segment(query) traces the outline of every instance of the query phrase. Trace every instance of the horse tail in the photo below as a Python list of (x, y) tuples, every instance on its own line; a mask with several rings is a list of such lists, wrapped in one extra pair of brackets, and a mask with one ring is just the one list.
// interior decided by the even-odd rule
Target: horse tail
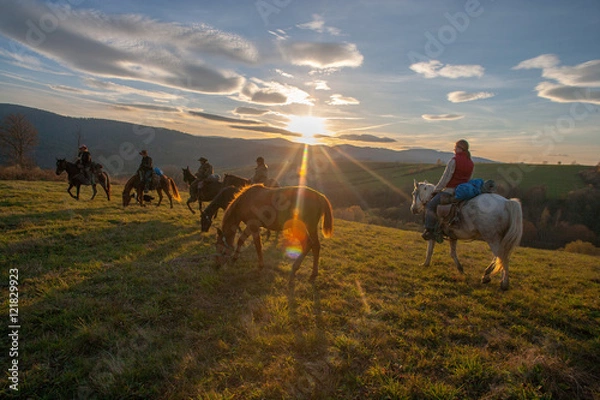
[(523, 231), (523, 220), (521, 204), (519, 200), (515, 198), (508, 200), (505, 204), (505, 208), (509, 215), (509, 226), (501, 241), (501, 254), (496, 258), (494, 271), (491, 274), (501, 271), (504, 267), (504, 261), (508, 262), (509, 257), (513, 251), (519, 244), (521, 240)]
[(320, 201), (324, 218), (323, 221), (322, 230), (324, 237), (328, 238), (332, 236), (333, 232), (333, 213), (331, 204), (327, 198), (323, 195), (320, 196)]
[(169, 177), (169, 184), (173, 193), (173, 198), (177, 201), (181, 201), (180, 193), (179, 192), (177, 186), (172, 178)]

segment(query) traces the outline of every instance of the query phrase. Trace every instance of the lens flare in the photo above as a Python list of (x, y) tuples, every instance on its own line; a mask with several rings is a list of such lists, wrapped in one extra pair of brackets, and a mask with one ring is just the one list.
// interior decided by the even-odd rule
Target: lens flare
[(284, 225), (284, 236), (285, 252), (288, 257), (295, 259), (302, 253), (303, 247), (303, 243), (305, 243), (307, 239), (307, 232), (306, 225), (300, 220), (296, 218), (287, 221)]

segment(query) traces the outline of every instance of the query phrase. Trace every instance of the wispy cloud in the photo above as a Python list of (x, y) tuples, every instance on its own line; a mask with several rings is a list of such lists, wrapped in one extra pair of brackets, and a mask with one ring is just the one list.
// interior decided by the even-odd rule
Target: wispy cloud
[(263, 115), (269, 112), (269, 110), (264, 109), (260, 109), (249, 107), (238, 107), (232, 112), (239, 115)]
[(298, 28), (311, 30), (320, 33), (328, 33), (334, 36), (337, 36), (341, 34), (341, 30), (337, 28), (333, 27), (326, 26), (324, 18), (318, 14), (313, 14), (312, 18), (313, 18), (310, 22), (296, 25)]
[(260, 124), (260, 122), (253, 120), (248, 120), (240, 119), (225, 117), (220, 115), (207, 113), (198, 111), (188, 111), (188, 114), (206, 119), (215, 121), (228, 123), (247, 124), (251, 125)]
[(4, 8), (0, 16), (0, 33), (22, 44), (31, 50), (68, 68), (96, 76), (137, 80), (180, 89), (205, 93), (232, 93), (238, 91), (245, 79), (231, 70), (220, 69), (210, 63), (216, 59), (253, 64), (258, 60), (258, 51), (252, 43), (235, 34), (224, 32), (203, 24), (191, 25), (159, 22), (140, 15), (110, 15), (90, 10), (76, 10), (66, 6), (54, 5), (52, 11), (63, 16), (51, 32), (44, 33), (39, 29), (24, 29), (29, 21), (43, 21), (50, 11), (45, 4), (30, 1), (16, 3)]
[(296, 103), (300, 104), (313, 105), (314, 101), (308, 93), (294, 86), (273, 81), (268, 82), (255, 78), (244, 86), (239, 95), (239, 100), (254, 103), (272, 105), (283, 105)]
[(304, 42), (295, 42), (281, 41), (279, 44), (279, 49), (283, 57), (291, 63), (295, 65), (304, 66), (320, 69), (325, 69), (351, 67), (353, 68), (361, 65), (364, 58), (357, 48), (355, 44), (349, 43), (326, 43)]
[(437, 121), (452, 120), (456, 120), (464, 118), (464, 115), (454, 114), (441, 114), (437, 115), (431, 114), (424, 114), (423, 113), (422, 118), (429, 121)]
[(495, 96), (495, 94), (490, 92), (477, 92), (469, 93), (462, 91), (456, 91), (448, 93), (447, 98), (449, 101), (454, 103), (465, 102), (489, 98)]
[(360, 104), (360, 101), (352, 97), (347, 96), (343, 96), (340, 94), (334, 94), (330, 96), (330, 100), (326, 101), (326, 104), (334, 106), (345, 105), (356, 105)]
[(539, 97), (545, 98), (557, 102), (584, 102), (600, 104), (600, 91), (593, 88), (600, 88), (600, 60), (592, 60), (573, 66), (559, 66), (560, 62), (559, 58), (555, 55), (551, 54), (545, 54), (523, 61), (513, 68), (514, 70), (529, 69), (541, 69), (543, 78), (555, 81), (554, 83), (548, 81), (542, 82), (535, 87)]
[(247, 130), (260, 132), (278, 134), (283, 136), (298, 137), (302, 137), (302, 134), (289, 131), (285, 129), (268, 126), (253, 126), (233, 125), (228, 126), (234, 129)]
[(456, 65), (444, 64), (437, 60), (431, 60), (426, 62), (421, 62), (410, 65), (410, 69), (428, 79), (442, 77), (453, 79), (475, 77), (483, 77), (485, 69), (479, 65)]

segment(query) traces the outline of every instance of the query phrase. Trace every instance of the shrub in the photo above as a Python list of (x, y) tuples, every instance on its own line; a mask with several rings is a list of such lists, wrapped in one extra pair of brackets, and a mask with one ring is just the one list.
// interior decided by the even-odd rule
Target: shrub
[(61, 181), (65, 180), (66, 172), (61, 176), (57, 176), (53, 170), (45, 170), (38, 167), (23, 167), (19, 165), (15, 165), (9, 166), (0, 167), (0, 180), (21, 180), (34, 181), (38, 180), (47, 181)]
[(566, 244), (563, 250), (567, 252), (583, 254), (598, 256), (600, 256), (600, 248), (596, 247), (591, 243), (580, 240), (576, 240), (576, 241)]

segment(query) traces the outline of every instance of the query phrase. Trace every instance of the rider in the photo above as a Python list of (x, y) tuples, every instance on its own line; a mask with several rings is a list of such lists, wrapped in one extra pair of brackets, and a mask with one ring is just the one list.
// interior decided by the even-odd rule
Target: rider
[(434, 233), (437, 221), (436, 208), (440, 204), (443, 192), (452, 196), (455, 189), (459, 184), (468, 182), (472, 175), (474, 166), (469, 149), (469, 144), (466, 140), (462, 139), (456, 142), (454, 150), (455, 154), (453, 158), (449, 161), (442, 176), (436, 186), (433, 192), (433, 197), (426, 203), (425, 224), (425, 230), (422, 235), (423, 239), (430, 240), (436, 238)]
[(85, 179), (90, 181), (91, 184), (94, 184), (94, 175), (91, 170), (92, 168), (92, 159), (91, 154), (85, 144), (82, 144), (79, 148), (79, 150), (76, 163), (78, 167), (82, 172)]
[(260, 156), (256, 159), (257, 167), (256, 166), (255, 171), (254, 175), (251, 179), (251, 183), (254, 184), (260, 183), (265, 184), (268, 178), (268, 167), (265, 163), (264, 157)]
[(140, 180), (144, 185), (144, 193), (148, 193), (150, 188), (152, 179), (153, 171), (153, 160), (148, 154), (147, 150), (142, 150), (139, 154), (142, 158), (140, 165), (137, 172)]
[(201, 156), (198, 160), (201, 164), (197, 171), (195, 175), (196, 179), (192, 182), (191, 186), (197, 185), (198, 190), (201, 190), (206, 180), (213, 175), (214, 171), (213, 170), (213, 166), (209, 163), (207, 158)]

